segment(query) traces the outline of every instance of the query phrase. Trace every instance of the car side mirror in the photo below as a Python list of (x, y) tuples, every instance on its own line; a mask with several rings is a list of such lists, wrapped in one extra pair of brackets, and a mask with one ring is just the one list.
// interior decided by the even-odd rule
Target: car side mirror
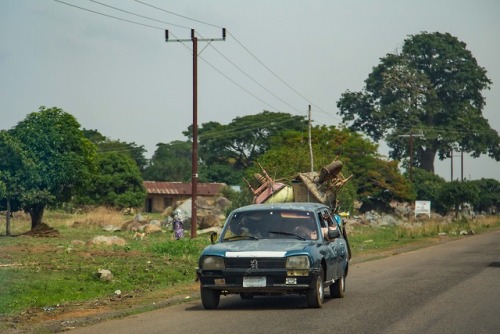
[(217, 240), (218, 236), (216, 232), (212, 232), (210, 235), (210, 239), (212, 244), (215, 244)]
[(330, 229), (329, 227), (328, 232), (328, 238), (331, 240), (335, 239), (339, 237), (340, 237), (340, 233), (339, 229)]

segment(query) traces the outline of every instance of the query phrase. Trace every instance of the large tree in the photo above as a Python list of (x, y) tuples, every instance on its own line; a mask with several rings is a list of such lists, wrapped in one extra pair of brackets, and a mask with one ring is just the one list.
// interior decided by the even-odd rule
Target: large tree
[(500, 160), (500, 138), (496, 130), (492, 129), (482, 114), (485, 100), (482, 94), (483, 90), (488, 89), (491, 82), (486, 75), (486, 70), (479, 65), (464, 43), (448, 33), (430, 33), (424, 32), (417, 35), (410, 36), (404, 42), (401, 53), (385, 55), (369, 75), (361, 92), (345, 92), (337, 103), (344, 122), (350, 125), (351, 129), (364, 132), (376, 140), (385, 139), (391, 149), (390, 156), (399, 160), (410, 157), (410, 141), (412, 141), (415, 165), (433, 173), (436, 154), (442, 159), (449, 157), (453, 149), (471, 153), (475, 157), (487, 153), (490, 157)]
[(47, 206), (66, 202), (85, 185), (88, 179), (92, 177), (94, 169), (95, 146), (83, 136), (79, 123), (73, 116), (56, 107), (50, 108), (40, 107), (39, 111), (30, 114), (8, 132), (21, 144), (21, 149), (33, 163), (33, 167), (24, 165), (20, 166), (28, 176), (17, 181), (17, 185), (22, 191), (19, 195), (20, 206), (31, 216), (32, 229), (41, 223), (44, 211)]

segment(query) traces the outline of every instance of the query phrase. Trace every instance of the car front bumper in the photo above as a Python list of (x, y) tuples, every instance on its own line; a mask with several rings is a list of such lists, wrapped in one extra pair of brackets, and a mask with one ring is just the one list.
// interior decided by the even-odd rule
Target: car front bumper
[(197, 270), (197, 275), (202, 287), (221, 291), (223, 294), (242, 293), (304, 293), (309, 289), (314, 287), (315, 278), (319, 276), (321, 271), (315, 268), (307, 269), (307, 275), (299, 276), (289, 276), (286, 269), (263, 270), (243, 269), (207, 270)]

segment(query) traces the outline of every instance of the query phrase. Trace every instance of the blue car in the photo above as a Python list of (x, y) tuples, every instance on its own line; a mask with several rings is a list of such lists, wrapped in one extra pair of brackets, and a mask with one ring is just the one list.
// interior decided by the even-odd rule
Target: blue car
[(335, 217), (327, 205), (316, 203), (293, 203), (258, 204), (242, 207), (231, 212), (226, 221), (220, 236), (212, 235), (212, 245), (206, 247), (200, 256), (197, 276), (200, 282), (201, 301), (205, 309), (216, 309), (219, 305), (221, 295), (238, 294), (244, 299), (250, 299), (259, 295), (272, 295), (295, 294), (305, 295), (309, 307), (321, 308), (324, 300), (324, 289), (328, 287), (332, 298), (344, 298), (345, 280), (348, 273), (350, 256), (348, 243), (340, 217)]

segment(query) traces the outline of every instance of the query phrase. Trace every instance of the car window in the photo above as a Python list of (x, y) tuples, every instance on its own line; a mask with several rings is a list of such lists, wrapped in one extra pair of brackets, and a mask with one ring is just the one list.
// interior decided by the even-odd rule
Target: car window
[(260, 211), (236, 212), (227, 222), (222, 235), (222, 240), (237, 240), (238, 238), (245, 239), (249, 237), (256, 238), (269, 238), (273, 239), (288, 238), (293, 238), (310, 240), (314, 240), (318, 239), (317, 228), (316, 222), (312, 213), (298, 210), (279, 210), (267, 211), (264, 210)]

